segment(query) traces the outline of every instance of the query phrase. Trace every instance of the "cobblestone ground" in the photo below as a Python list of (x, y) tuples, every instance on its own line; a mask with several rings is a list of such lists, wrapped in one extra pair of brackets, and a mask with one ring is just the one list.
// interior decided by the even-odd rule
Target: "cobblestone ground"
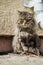
[(43, 65), (43, 58), (42, 57), (38, 57), (34, 55), (35, 56), (31, 55), (26, 55), (28, 56), (24, 55), (22, 56), (13, 54), (9, 54), (7, 55), (0, 55), (0, 65)]

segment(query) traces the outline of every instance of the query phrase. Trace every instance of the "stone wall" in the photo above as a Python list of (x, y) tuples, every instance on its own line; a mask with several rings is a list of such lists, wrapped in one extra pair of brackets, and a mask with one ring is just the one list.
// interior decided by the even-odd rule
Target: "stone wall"
[[(15, 26), (15, 25), (18, 19), (18, 10), (29, 10), (26, 8), (24, 8), (23, 4), (23, 0), (3, 0), (5, 1), (1, 0), (0, 1), (0, 35), (14, 35), (15, 33), (14, 34)], [(18, 1), (19, 1), (19, 2), (18, 3)]]
[[(16, 11), (21, 10), (27, 10), (28, 12), (29, 8), (24, 7), (23, 4), (23, 0), (0, 0), (0, 35), (14, 35), (15, 33), (14, 34), (15, 26), (15, 25), (18, 19), (18, 12)], [(36, 29), (39, 30), (39, 31), (37, 31), (39, 35), (43, 35), (43, 31), (42, 30), (40, 31), (40, 29)]]

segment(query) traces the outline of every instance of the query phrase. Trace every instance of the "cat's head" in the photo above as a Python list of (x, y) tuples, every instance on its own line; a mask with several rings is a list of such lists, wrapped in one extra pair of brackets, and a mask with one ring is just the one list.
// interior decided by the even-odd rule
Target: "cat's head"
[(27, 20), (28, 19), (32, 19), (33, 18), (33, 14), (26, 11), (18, 11), (19, 13), (19, 18), (22, 19)]

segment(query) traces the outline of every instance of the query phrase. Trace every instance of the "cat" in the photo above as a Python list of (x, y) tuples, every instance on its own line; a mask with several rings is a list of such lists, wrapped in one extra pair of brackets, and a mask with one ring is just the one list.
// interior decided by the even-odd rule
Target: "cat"
[[(38, 55), (39, 55), (39, 45), (40, 47), (39, 38), (38, 36), (35, 32), (35, 22), (34, 15), (31, 13), (24, 11), (19, 11), (19, 18), (17, 22), (18, 26), (18, 27), (20, 31), (19, 33), (20, 37), (19, 39), (20, 39), (19, 43), (21, 48), (22, 48), (22, 50), (24, 53), (28, 51), (29, 53), (29, 48), (30, 46), (35, 48), (35, 54)], [(28, 34), (28, 36), (24, 36), (23, 37), (23, 33), (21, 37), (20, 32), (24, 32), (25, 35), (26, 35), (26, 31)], [(34, 42), (33, 46), (32, 44), (31, 41), (32, 42)]]

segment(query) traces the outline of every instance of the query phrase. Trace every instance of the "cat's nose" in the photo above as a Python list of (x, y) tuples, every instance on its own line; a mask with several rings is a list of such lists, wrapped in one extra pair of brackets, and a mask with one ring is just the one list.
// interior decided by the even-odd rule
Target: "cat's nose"
[(25, 25), (26, 21), (24, 19), (23, 25)]

